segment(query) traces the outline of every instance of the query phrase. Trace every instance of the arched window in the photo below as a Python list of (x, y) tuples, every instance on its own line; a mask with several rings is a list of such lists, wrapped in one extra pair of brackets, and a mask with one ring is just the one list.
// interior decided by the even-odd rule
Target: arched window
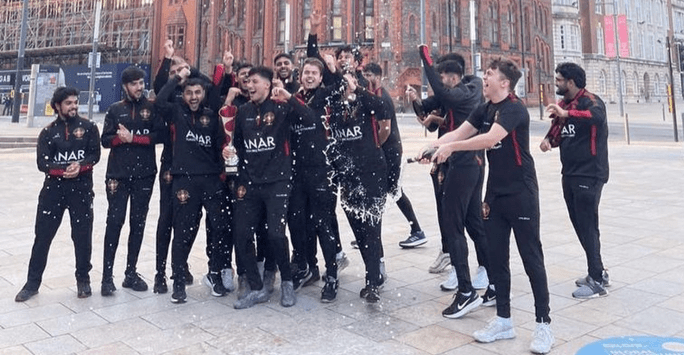
[(417, 37), (416, 24), (415, 16), (410, 14), (408, 23), (409, 29), (409, 36), (411, 39), (415, 39)]
[(514, 4), (510, 4), (508, 8), (508, 12), (509, 34), (509, 43), (511, 48), (518, 48), (518, 32), (519, 24), (517, 23), (518, 15), (516, 12), (516, 8)]
[(498, 8), (498, 4), (492, 3), (489, 7), (489, 25), (490, 30), (489, 37), (492, 46), (499, 46), (499, 21)]
[(604, 70), (601, 70), (599, 74), (598, 83), (598, 88), (599, 94), (605, 94), (606, 92), (606, 75)]

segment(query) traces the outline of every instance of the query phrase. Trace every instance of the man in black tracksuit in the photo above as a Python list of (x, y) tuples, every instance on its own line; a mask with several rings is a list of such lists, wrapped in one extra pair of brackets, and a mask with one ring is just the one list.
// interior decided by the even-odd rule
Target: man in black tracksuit
[(385, 88), (381, 86), (382, 74), (382, 69), (377, 63), (370, 63), (363, 68), (363, 74), (369, 84), (368, 88), (370, 92), (377, 96), (382, 98), (384, 111), (383, 116), (390, 118), (379, 122), (390, 126), (379, 126), (379, 134), (388, 167), (387, 188), (388, 193), (397, 205), (409, 223), (411, 230), (409, 237), (405, 240), (399, 243), (401, 247), (412, 248), (426, 243), (427, 239), (422, 230), (416, 217), (410, 201), (403, 191), (399, 184), (399, 180), (401, 175), (402, 153), (402, 145), (393, 102), (389, 94)]
[(38, 138), (37, 151), (37, 165), (39, 170), (45, 174), (45, 180), (38, 201), (35, 230), (35, 237), (28, 268), (27, 281), (15, 298), (16, 302), (24, 302), (37, 293), (42, 281), (42, 276), (46, 266), (49, 249), (59, 227), (65, 210), (69, 210), (71, 225), (71, 238), (74, 244), (76, 263), (77, 294), (79, 298), (89, 297), (91, 293), (89, 272), (91, 268), (93, 209), (93, 188), (92, 173), (93, 167), (100, 159), (100, 137), (96, 124), (77, 115), (79, 90), (69, 87), (61, 87), (56, 89), (51, 100), (51, 105), (59, 117), (42, 130)]
[(293, 277), (295, 289), (311, 284), (320, 278), (315, 255), (311, 258), (311, 250), (316, 250), (316, 238), (320, 241), (326, 265), (325, 285), (321, 291), (321, 302), (332, 302), (336, 297), (338, 285), (336, 255), (337, 249), (336, 218), (335, 211), (337, 199), (337, 185), (331, 183), (328, 176), (333, 173), (326, 154), (330, 145), (328, 128), (331, 109), (329, 102), (340, 100), (340, 93), (334, 94), (334, 87), (321, 87), (322, 75), (324, 64), (315, 58), (307, 58), (302, 66), (301, 77), (302, 89), (295, 95), (298, 101), (307, 107), (303, 112), (298, 105), (294, 105), (299, 114), (309, 116), (305, 119), (300, 119), (293, 122), (292, 142), (293, 170), (293, 187), (290, 200), (288, 224), (294, 253), (293, 260), (298, 270)]
[(250, 69), (248, 86), (250, 101), (238, 108), (231, 106), (222, 108), (222, 115), (235, 118), (234, 144), (239, 161), (238, 174), (233, 194), (235, 243), (238, 270), (244, 270), (251, 290), (234, 304), (235, 309), (243, 309), (268, 300), (272, 291), (263, 285), (257, 266), (254, 244), (254, 233), (265, 218), (267, 224), (267, 233), (269, 250), (279, 268), (281, 279), (281, 306), (290, 307), (296, 303), (288, 252), (288, 242), (285, 233), (285, 225), (291, 188), (292, 164), (290, 150), (291, 127), (294, 114), (290, 105), (297, 99), (290, 97), (289, 104), (274, 101), (271, 96), (273, 73), (269, 68), (259, 66)]
[[(475, 245), (479, 264), (486, 270), (488, 266), (487, 242), (481, 213), (482, 191), (484, 176), (484, 160), (483, 151), (475, 151), (454, 152), (446, 162), (436, 167), (443, 178), (432, 179), (437, 183), (440, 228), (443, 236), (443, 241), (449, 253), (457, 283), (448, 280), (440, 285), (443, 290), (459, 290), (451, 306), (443, 311), (443, 316), (450, 318), (459, 318), (478, 306), (484, 301), (489, 305), (495, 304), (495, 292), (485, 284), (487, 291), (483, 299), (477, 301), (478, 296), (474, 292), (475, 301), (467, 308), (458, 308), (475, 289), (471, 281), (468, 263), (468, 248), (465, 232), (466, 228)], [(427, 46), (421, 45), (419, 49), (427, 77), (434, 91), (434, 97), (446, 114), (444, 124), (449, 132), (458, 128), (478, 105), (482, 103), (482, 84), (480, 78), (471, 78), (467, 81), (461, 79), (463, 75), (463, 68), (457, 60), (448, 60), (441, 62), (435, 71)], [(429, 106), (431, 100), (426, 100), (429, 105), (422, 108), (428, 112), (436, 108)], [(449, 82), (452, 87), (448, 87), (444, 82)]]
[(381, 241), (381, 224), (387, 192), (386, 188), (387, 166), (379, 135), (379, 119), (386, 119), (381, 116), (383, 111), (381, 99), (357, 84), (353, 74), (345, 74), (344, 78), (348, 85), (344, 105), (344, 110), (331, 116), (331, 128), (332, 136), (339, 152), (333, 164), (340, 183), (342, 198), (342, 204), (362, 255), (366, 270), (366, 285), (360, 292), (361, 297), (372, 303), (379, 300), (379, 288), (384, 281), (380, 273)]
[[(554, 339), (550, 326), (549, 292), (540, 235), (540, 220), (538, 187), (534, 162), (529, 150), (529, 114), (523, 103), (512, 93), (518, 80), (522, 75), (513, 62), (499, 59), (491, 62), (484, 75), (484, 95), (490, 101), (477, 107), (458, 129), (444, 136), (428, 147), (439, 147), (431, 159), (439, 163), (446, 161), (455, 152), (488, 149), (489, 171), (483, 214), (486, 219), (485, 225), (489, 248), (490, 276), (495, 286), (497, 315), (484, 329), (474, 332), (473, 337), (480, 342), (489, 342), (516, 337), (511, 317), (510, 306), (510, 290), (511, 278), (509, 266), (510, 253), (509, 249), (511, 229), (513, 230), (521, 259), (530, 282), (535, 302), (536, 327), (533, 333), (530, 351), (537, 353), (547, 353), (551, 349)], [(474, 291), (470, 296), (461, 300), (457, 308), (464, 309), (477, 302)]]
[[(207, 234), (207, 245), (209, 261), (209, 271), (207, 278), (213, 296), (223, 296), (226, 292), (220, 273), (222, 269), (223, 245), (222, 237), (227, 233), (229, 225), (224, 185), (220, 178), (224, 164), (222, 156), (225, 146), (225, 132), (215, 112), (203, 105), (206, 81), (196, 78), (188, 79), (190, 72), (187, 68), (181, 70), (180, 74), (172, 78), (162, 89), (155, 104), (160, 114), (172, 124), (173, 161), (171, 171), (173, 178), (173, 222), (174, 234), (172, 251), (173, 287), (172, 302), (185, 303), (185, 276), (187, 272), (187, 260), (199, 226), (199, 215), (203, 206), (207, 214), (207, 224), (212, 229)], [(183, 103), (169, 104), (169, 98), (182, 80)]]
[[(161, 165), (159, 170), (160, 206), (156, 235), (156, 268), (155, 283), (153, 291), (157, 293), (166, 293), (168, 290), (166, 282), (166, 262), (171, 240), (173, 221), (173, 202), (174, 198), (172, 189), (173, 179), (171, 172), (173, 153), (171, 138), (172, 122), (162, 117), (165, 126), (159, 134), (158, 139), (164, 146), (161, 156)], [(174, 56), (173, 41), (167, 40), (164, 46), (165, 55), (154, 81), (154, 90), (157, 97), (170, 78), (176, 75), (184, 68), (190, 70), (189, 78), (200, 78), (209, 89), (205, 95), (206, 105), (215, 110), (219, 108), (221, 104), (219, 92), (211, 83), (211, 79), (200, 73), (196, 68), (191, 68), (182, 58)], [(168, 98), (169, 104), (182, 103), (182, 90), (179, 84)], [(185, 280), (187, 284), (193, 284), (193, 277), (188, 268)], [(222, 260), (223, 268), (229, 268), (230, 260)], [(210, 251), (209, 244), (208, 242), (206, 251), (208, 258)], [(230, 257), (228, 253), (222, 251), (221, 255), (226, 255), (226, 259)], [(198, 215), (198, 224), (202, 216), (201, 211)], [(228, 242), (223, 247), (231, 248)], [(207, 229), (208, 235), (211, 229), (208, 224)], [(226, 239), (230, 240), (230, 234), (226, 234)]]
[(556, 69), (556, 79), (557, 93), (564, 98), (557, 104), (551, 104), (546, 110), (551, 113), (553, 119), (551, 127), (540, 147), (544, 152), (559, 146), (562, 165), (562, 187), (566, 204), (571, 221), (587, 257), (588, 275), (575, 281), (579, 288), (572, 295), (577, 298), (591, 298), (608, 295), (606, 288), (610, 285), (609, 277), (603, 265), (600, 251), (599, 206), (603, 185), (608, 182), (609, 171), (607, 141), (608, 131), (605, 106), (601, 98), (585, 90), (586, 74), (581, 67), (573, 63), (562, 63)]
[(101, 141), (104, 148), (110, 148), (105, 184), (109, 206), (104, 241), (103, 271), (101, 292), (103, 296), (110, 296), (116, 289), (113, 282), (113, 266), (121, 230), (124, 223), (127, 206), (130, 199), (130, 231), (128, 239), (128, 254), (124, 280), (122, 286), (137, 291), (147, 291), (147, 284), (135, 271), (144, 233), (144, 229), (156, 172), (156, 155), (155, 146), (158, 134), (163, 128), (163, 124), (157, 114), (153, 104), (143, 96), (145, 71), (132, 65), (122, 72), (122, 85), (126, 95), (125, 99), (110, 106), (105, 118)]
[[(455, 290), (459, 284), (458, 273), (452, 259), (452, 251), (467, 256), (467, 247), (458, 235), (463, 235), (464, 226), (474, 243), (479, 267), (478, 274), (484, 271), (487, 261), (486, 242), (480, 209), (482, 189), (484, 177), (484, 164), (482, 152), (472, 152), (459, 159), (451, 158), (444, 163), (432, 167), (431, 175), (435, 194), (442, 246), (441, 253), (429, 271), (436, 274), (451, 263), (453, 268), (448, 280), (439, 285), (444, 290)], [(414, 108), (421, 112), (440, 111), (444, 116), (443, 120), (435, 122), (432, 118), (418, 117), (429, 131), (438, 130), (438, 138), (458, 128), (482, 101), (482, 80), (475, 76), (463, 76), (465, 62), (459, 54), (451, 53), (440, 58), (436, 69), (425, 46), (420, 46), (419, 50), (428, 80), (435, 94), (422, 101), (418, 100), (413, 89), (408, 90), (413, 98)], [(463, 266), (467, 266), (467, 258), (459, 258), (461, 279), (465, 279)], [(459, 202), (459, 211), (454, 211), (451, 205), (455, 199)], [(486, 288), (488, 280), (483, 275), (483, 286), (477, 288)], [(470, 183), (462, 186), (458, 179), (466, 179)], [(474, 166), (479, 166), (479, 171), (475, 171)], [(442, 75), (449, 83), (441, 80)], [(449, 169), (453, 163), (455, 169)], [(448, 260), (443, 260), (444, 256), (448, 256)]]

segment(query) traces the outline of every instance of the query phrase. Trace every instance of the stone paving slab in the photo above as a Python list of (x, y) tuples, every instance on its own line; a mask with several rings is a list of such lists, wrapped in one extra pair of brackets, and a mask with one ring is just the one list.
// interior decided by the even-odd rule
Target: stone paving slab
[[(533, 298), (514, 243), (511, 239), (512, 313), (518, 338), (489, 344), (477, 344), (470, 335), (495, 315), (495, 308), (483, 307), (458, 320), (442, 318), (441, 312), (452, 300), (451, 293), (441, 291), (438, 285), (447, 275), (426, 272), (441, 247), (428, 165), (405, 165), (403, 187), (430, 242), (414, 250), (403, 250), (396, 244), (407, 236), (410, 228), (396, 206), (389, 205), (383, 223), (383, 240), (389, 279), (378, 304), (368, 306), (357, 297), (364, 280), (361, 255), (348, 244), (353, 238), (343, 213), (338, 209), (343, 244), (352, 265), (341, 273), (338, 299), (332, 304), (319, 303), (321, 281), (298, 292), (298, 304), (286, 310), (279, 305), (280, 290), (276, 290), (270, 302), (241, 312), (231, 308), (236, 296), (212, 297), (207, 287), (197, 282), (188, 288), (188, 304), (172, 305), (169, 294), (139, 293), (119, 288), (111, 299), (99, 296), (106, 209), (104, 178), (107, 150), (95, 170), (95, 217), (93, 241), (93, 297), (77, 300), (73, 276), (74, 260), (67, 216), (53, 243), (41, 293), (22, 305), (12, 300), (23, 284), (32, 243), (36, 201), (44, 176), (36, 170), (34, 149), (0, 151), (0, 225), (0, 353), (25, 354), (363, 354), (526, 354), (534, 325)], [(584, 256), (567, 217), (560, 186), (558, 152), (542, 154), (536, 147), (549, 122), (534, 120), (531, 143), (540, 183), (542, 238), (551, 293), (552, 325), (557, 338), (552, 354), (573, 354), (585, 344), (604, 338), (625, 335), (684, 336), (684, 183), (684, 147), (664, 140), (627, 145), (615, 136), (610, 142), (611, 179), (604, 189), (601, 212), (603, 254), (613, 282), (609, 297), (585, 301), (573, 300), (574, 279), (586, 273)], [(155, 186), (138, 270), (151, 285), (154, 273), (154, 237), (158, 212), (158, 192)], [(425, 137), (422, 129), (402, 116), (401, 127), (406, 154), (412, 154), (434, 137)], [(191, 271), (198, 281), (206, 271), (205, 237), (202, 229), (190, 258)], [(122, 282), (128, 227), (124, 226), (115, 264), (115, 283)], [(634, 116), (635, 123), (648, 123), (651, 118), (646, 112)], [(477, 264), (472, 255), (470, 265), (473, 271)], [(640, 108), (627, 106), (632, 113)], [(10, 125), (0, 120), (3, 129)]]

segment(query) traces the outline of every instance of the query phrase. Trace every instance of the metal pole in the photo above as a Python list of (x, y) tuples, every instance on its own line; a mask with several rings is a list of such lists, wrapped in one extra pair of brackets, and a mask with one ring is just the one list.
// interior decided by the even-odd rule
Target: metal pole
[[(420, 39), (421, 43), (427, 45), (426, 41), (425, 30), (425, 0), (420, 0), (420, 12), (421, 16), (420, 19), (421, 23), (420, 30)], [(427, 80), (424, 69), (422, 75), (421, 95), (421, 99), (425, 99), (427, 96)], [(432, 48), (429, 45), (428, 48)]]
[(625, 133), (626, 141), (627, 145), (630, 145), (630, 131), (629, 127), (628, 114), (625, 114), (624, 119)]
[(91, 120), (93, 119), (93, 106), (95, 99), (95, 81), (97, 62), (97, 55), (99, 39), (99, 32), (101, 13), (101, 7), (102, 5), (101, 0), (97, 0), (96, 5), (93, 34), (92, 58), (90, 76), (89, 94), (88, 107), (88, 119)]
[[(522, 0), (519, 0), (520, 18), (520, 30), (521, 46), (520, 51), (521, 49), (521, 70), (524, 76), (526, 75), (525, 66), (526, 68), (525, 55), (525, 42), (524, 29), (525, 31), (524, 22), (524, 10)], [(527, 87), (527, 77), (524, 77), (526, 84), (524, 88), (525, 92)], [(525, 101), (527, 97), (525, 93)]]
[(19, 50), (18, 53), (17, 66), (15, 78), (14, 93), (14, 98), (11, 123), (18, 123), (19, 121), (20, 110), (22, 101), (22, 96), (20, 91), (22, 82), (21, 71), (24, 65), (26, 35), (27, 29), (28, 7), (28, 0), (24, 0), (22, 7), (22, 22), (20, 32)]
[(670, 42), (670, 38), (671, 37), (667, 36), (666, 41), (667, 46), (668, 66), (670, 78), (670, 87), (668, 91), (668, 99), (670, 100), (671, 104), (673, 121), (674, 135), (675, 142), (678, 142), (678, 135), (676, 107), (674, 93), (674, 82), (672, 66), (671, 46)]
[(614, 33), (616, 46), (616, 59), (618, 74), (618, 84), (619, 108), (619, 112), (620, 116), (624, 116), (624, 106), (622, 89), (622, 76), (620, 58), (620, 45), (618, 33), (618, 23), (617, 4), (617, 0), (613, 0), (613, 5), (614, 27), (615, 29)]
[[(539, 106), (540, 120), (543, 120), (544, 109), (543, 100), (543, 85), (541, 81), (542, 80), (541, 75), (541, 65), (540, 61), (537, 64), (538, 81), (539, 95)], [(543, 59), (543, 57), (540, 57), (540, 60), (544, 60)]]
[(476, 75), (477, 67), (475, 61), (476, 56), (475, 53), (475, 43), (477, 39), (476, 26), (475, 4), (475, 0), (470, 0), (470, 34), (471, 52), (471, 56), (473, 75)]
[(453, 15), (452, 11), (451, 0), (448, 0), (448, 10), (447, 8), (448, 16), (448, 20), (449, 40), (449, 51), (451, 54), (452, 50), (452, 36), (453, 32), (452, 25), (452, 19)]
[(290, 20), (291, 22), (290, 15), (290, 5), (289, 1), (287, 1), (285, 7), (285, 18), (284, 49), (284, 53), (288, 53), (289, 52), (290, 32)]
[(38, 64), (32, 64), (31, 69), (31, 73), (29, 89), (29, 94), (27, 116), (27, 127), (33, 127), (35, 108), (36, 98), (37, 92), (36, 83), (40, 65)]

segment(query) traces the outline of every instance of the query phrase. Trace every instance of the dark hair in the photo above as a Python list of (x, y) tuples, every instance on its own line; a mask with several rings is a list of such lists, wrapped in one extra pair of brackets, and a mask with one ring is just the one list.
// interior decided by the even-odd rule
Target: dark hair
[(586, 86), (586, 74), (583, 68), (578, 65), (574, 63), (567, 62), (559, 64), (556, 68), (555, 72), (561, 75), (564, 79), (568, 80), (572, 80), (577, 88), (582, 89)]
[(366, 65), (365, 65), (363, 69), (364, 72), (369, 72), (373, 74), (378, 76), (382, 76), (382, 70), (380, 66), (376, 63), (370, 63)]
[(248, 76), (258, 75), (267, 80), (270, 82), (273, 80), (273, 74), (274, 76), (272, 69), (269, 68), (264, 66), (256, 66), (251, 68), (248, 74)]
[(335, 58), (338, 60), (342, 52), (350, 52), (358, 63), (361, 63), (363, 59), (363, 55), (357, 47), (353, 47), (350, 45), (344, 45), (342, 46), (337, 48), (335, 52)]
[(322, 74), (324, 70), (324, 64), (317, 58), (313, 57), (309, 57), (305, 59), (302, 65), (302, 69), (305, 65), (310, 65), (315, 66), (319, 69)]
[(57, 111), (57, 106), (63, 101), (69, 97), (74, 96), (79, 97), (79, 90), (73, 87), (58, 87), (54, 92), (50, 104), (53, 110)]
[(514, 90), (516, 85), (522, 74), (516, 65), (516, 64), (509, 60), (501, 58), (492, 61), (488, 68), (491, 69), (498, 69), (500, 73), (504, 75), (509, 82), (509, 88), (512, 92)]
[(436, 64), (439, 64), (446, 61), (452, 60), (457, 62), (463, 69), (464, 71), (465, 67), (465, 60), (463, 56), (457, 53), (447, 53), (437, 59)]
[(189, 78), (183, 82), (184, 83), (180, 85), (183, 91), (189, 86), (194, 86), (198, 85), (202, 87), (202, 88), (206, 93), (207, 89), (207, 81), (199, 77), (195, 77), (193, 78)]
[(447, 60), (438, 64), (436, 69), (438, 73), (445, 73), (456, 74), (460, 76), (463, 76), (463, 68), (457, 61), (453, 60)]
[(123, 84), (127, 84), (137, 80), (142, 79), (145, 77), (145, 72), (140, 68), (136, 66), (133, 65), (128, 67), (124, 70), (123, 71), (121, 75), (121, 80)]
[(290, 54), (284, 52), (277, 55), (276, 56), (273, 61), (274, 64), (281, 58), (285, 57), (286, 58), (291, 62), (294, 63), (294, 59), (293, 58)]
[(252, 68), (253, 66), (251, 63), (242, 61), (243, 62), (239, 62), (234, 65), (235, 67), (235, 73), (236, 73), (245, 68)]

